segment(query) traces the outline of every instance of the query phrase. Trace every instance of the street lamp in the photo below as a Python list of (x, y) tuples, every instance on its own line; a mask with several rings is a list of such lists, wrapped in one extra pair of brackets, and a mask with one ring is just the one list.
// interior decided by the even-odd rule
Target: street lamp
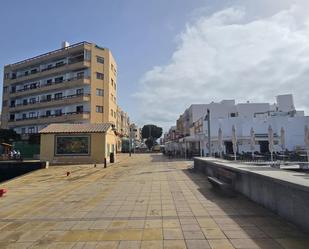
[(210, 111), (211, 110), (207, 109), (207, 113), (204, 119), (205, 122), (207, 119), (208, 129), (208, 143), (209, 157), (211, 157), (211, 152), (212, 154), (211, 149), (211, 139), (210, 135), (211, 137), (210, 133), (211, 135), (210, 130)]

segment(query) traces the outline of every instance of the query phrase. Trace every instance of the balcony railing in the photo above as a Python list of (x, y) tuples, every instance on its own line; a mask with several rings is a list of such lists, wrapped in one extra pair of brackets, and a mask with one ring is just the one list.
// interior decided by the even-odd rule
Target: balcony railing
[(38, 101), (28, 102), (16, 104), (15, 106), (11, 106), (12, 108), (22, 106), (26, 106), (35, 104), (40, 103), (44, 103), (48, 102), (59, 101), (65, 99), (70, 99), (83, 96), (85, 97), (89, 97), (90, 95), (91, 94), (81, 93), (80, 94), (76, 94), (64, 96), (54, 98), (46, 99), (42, 99)]
[(41, 89), (47, 87), (49, 87), (53, 85), (57, 85), (68, 82), (76, 80), (86, 79), (90, 79), (90, 76), (83, 76), (79, 77), (72, 77), (72, 78), (56, 82), (48, 83), (47, 83), (40, 85), (32, 86), (14, 91), (10, 92), (11, 94), (16, 93), (31, 91), (37, 89)]
[(35, 72), (31, 72), (30, 70), (30, 73), (19, 75), (18, 76), (14, 75), (10, 78), (11, 80), (18, 79), (25, 77), (42, 72), (48, 71), (54, 69), (63, 67), (67, 65), (70, 65), (85, 61), (89, 61), (90, 60), (83, 58), (85, 57), (79, 57), (77, 58), (69, 59), (69, 62), (67, 63), (63, 63), (49, 67), (39, 70), (35, 70)]
[(85, 44), (91, 45), (91, 43), (84, 41), (82, 42), (78, 42), (80, 43), (73, 44), (67, 47), (59, 49), (46, 53), (40, 55), (24, 60), (21, 61), (13, 64), (11, 64), (11, 66), (15, 66), (18, 65), (35, 60), (36, 59), (37, 59), (54, 54), (59, 52), (62, 51), (72, 48), (77, 47), (81, 45), (87, 45)]
[(9, 120), (9, 122), (21, 121), (26, 120), (32, 120), (42, 118), (49, 118), (54, 117), (67, 116), (81, 114), (90, 114), (90, 112), (88, 111), (82, 111), (78, 112), (71, 112), (61, 113), (46, 115), (40, 115), (36, 116), (28, 117), (19, 118), (14, 120)]

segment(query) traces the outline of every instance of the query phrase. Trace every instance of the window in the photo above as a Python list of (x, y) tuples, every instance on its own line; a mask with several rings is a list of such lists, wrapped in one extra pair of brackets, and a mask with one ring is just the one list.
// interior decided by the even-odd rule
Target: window
[(62, 110), (61, 109), (57, 109), (56, 111), (55, 109), (55, 116), (61, 116), (62, 114)]
[(111, 108), (111, 116), (113, 116), (113, 110)]
[(51, 115), (51, 111), (49, 110), (47, 110), (46, 113), (46, 117), (49, 117)]
[(104, 74), (97, 72), (96, 73), (96, 78), (99, 79), (103, 80), (104, 78)]
[(84, 58), (85, 60), (90, 61), (91, 59), (91, 51), (89, 50), (84, 50)]
[(46, 101), (51, 101), (51, 97), (53, 97), (49, 94), (47, 95), (46, 96)]
[(47, 66), (47, 69), (50, 69), (54, 67), (52, 66), (54, 65), (50, 64)]
[(30, 97), (29, 102), (32, 104), (36, 103), (36, 98), (34, 97), (32, 98), (31, 99)]
[(38, 70), (37, 69), (33, 69), (29, 72), (32, 74), (34, 74), (38, 72)]
[(21, 128), (21, 133), (24, 134), (26, 133), (26, 128)]
[(96, 108), (96, 112), (99, 113), (103, 113), (103, 106), (98, 106), (97, 104)]
[(10, 114), (10, 121), (14, 121), (15, 119), (15, 114)]
[(15, 107), (15, 100), (11, 100), (10, 105), (10, 107)]
[(26, 119), (27, 117), (26, 113), (23, 113), (22, 115), (22, 119)]
[(102, 89), (97, 88), (96, 91), (96, 95), (99, 96), (104, 96), (104, 90)]
[(77, 75), (77, 79), (84, 78), (84, 72), (78, 72)]
[(83, 93), (84, 89), (82, 87), (81, 89), (77, 89), (76, 91), (76, 95), (83, 95)]
[(103, 64), (104, 64), (104, 58), (99, 56), (95, 57), (97, 58), (97, 62)]
[(37, 83), (31, 83), (30, 85), (30, 89), (34, 89), (37, 88)]
[(8, 86), (4, 86), (6, 87), (3, 87), (3, 93), (7, 93), (8, 89)]
[(11, 89), (11, 93), (15, 93), (16, 91), (16, 86), (12, 86)]
[(56, 136), (55, 140), (55, 154), (58, 155), (66, 155), (70, 156), (75, 155), (89, 155), (90, 149), (90, 136), (81, 136), (74, 135), (70, 136)]
[(2, 103), (3, 107), (6, 107), (8, 102), (6, 101), (8, 100), (3, 101), (3, 105)]
[(35, 118), (36, 117), (36, 113), (34, 112), (30, 112), (29, 114), (29, 118)]
[(23, 100), (23, 105), (27, 105), (28, 104), (28, 100), (26, 99)]
[(9, 75), (11, 75), (9, 73), (5, 73), (4, 78), (5, 79), (9, 79)]
[(83, 106), (82, 105), (80, 106), (76, 106), (76, 113), (83, 113)]
[(55, 83), (59, 83), (63, 82), (63, 76), (55, 78)]
[(57, 92), (54, 96), (54, 98), (55, 100), (62, 99), (62, 92), (58, 93)]
[(62, 60), (61, 62), (57, 62), (56, 65), (56, 67), (59, 67), (65, 64), (64, 63)]
[(24, 74), (26, 76), (30, 73), (27, 71), (25, 71)]
[(47, 86), (48, 85), (52, 84), (52, 79), (48, 79), (46, 82)]
[(29, 127), (28, 130), (29, 135), (30, 134), (35, 133), (35, 127)]
[(114, 81), (115, 80), (111, 79), (111, 85), (114, 86)]

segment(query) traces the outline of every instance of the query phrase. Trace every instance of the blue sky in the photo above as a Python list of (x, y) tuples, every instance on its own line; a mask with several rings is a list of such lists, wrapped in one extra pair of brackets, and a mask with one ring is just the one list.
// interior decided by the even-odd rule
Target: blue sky
[(207, 103), (224, 99), (234, 99), (238, 102), (251, 101), (274, 102), (277, 94), (294, 93), (296, 107), (308, 111), (307, 97), (308, 93), (307, 87), (309, 76), (309, 19), (306, 12), (309, 8), (309, 0), (282, 0), (278, 1), (260, 0), (166, 0), (90, 0), (86, 1), (76, 0), (26, 0), (9, 0), (0, 2), (0, 74), (3, 75), (3, 66), (14, 62), (59, 48), (63, 40), (73, 43), (86, 40), (111, 49), (118, 65), (118, 102), (123, 109), (128, 112), (132, 120), (139, 124), (154, 123), (166, 128), (174, 124), (178, 116), (192, 103)]
[(123, 109), (128, 111), (133, 120), (137, 119), (136, 108), (137, 103), (132, 95), (138, 87), (138, 81), (144, 73), (155, 65), (167, 63), (175, 47), (175, 38), (189, 19), (194, 17), (194, 11), (205, 6), (206, 1), (202, 0), (157, 0), (149, 1), (137, 0), (123, 1), (91, 0), (87, 1), (75, 0), (55, 0), (51, 1), (31, 0), (23, 1), (12, 0), (0, 2), (0, 26), (1, 30), (0, 43), (0, 72), (3, 76), (3, 66), (14, 62), (59, 48), (62, 40), (74, 43), (85, 40), (90, 41), (111, 49), (117, 61), (119, 71), (118, 86), (119, 84), (118, 100)]

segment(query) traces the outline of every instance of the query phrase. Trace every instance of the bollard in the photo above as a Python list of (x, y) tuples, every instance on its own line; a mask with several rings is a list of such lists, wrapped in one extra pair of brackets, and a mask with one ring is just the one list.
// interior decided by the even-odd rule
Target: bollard
[(94, 167), (96, 167), (96, 164), (94, 164)]
[(107, 166), (107, 161), (105, 157), (104, 159), (104, 168), (108, 167)]
[(6, 192), (7, 194), (7, 190), (5, 189), (0, 189), (0, 197), (2, 197)]
[(66, 175), (69, 176), (70, 174), (69, 170), (68, 172), (67, 170)]

